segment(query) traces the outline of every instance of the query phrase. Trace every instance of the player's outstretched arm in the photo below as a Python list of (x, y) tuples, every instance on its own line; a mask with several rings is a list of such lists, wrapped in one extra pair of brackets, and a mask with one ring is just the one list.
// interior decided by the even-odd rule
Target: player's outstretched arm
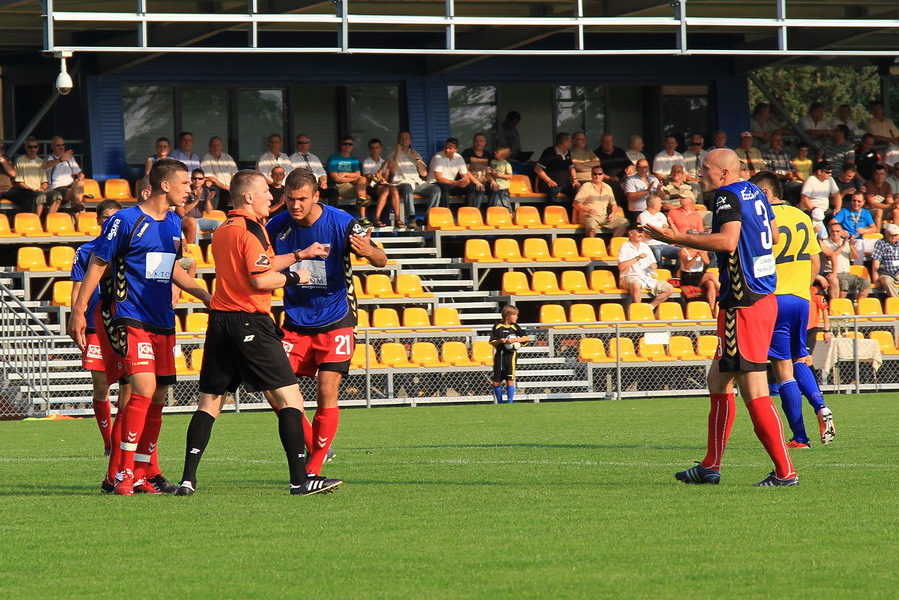
[(308, 283), (311, 279), (311, 273), (306, 269), (299, 269), (296, 271), (291, 271), (285, 274), (270, 270), (259, 275), (250, 277), (250, 282), (253, 287), (260, 290), (272, 290), (293, 285), (300, 285)]
[(67, 327), (68, 334), (83, 352), (85, 345), (86, 319), (85, 313), (92, 291), (97, 287), (107, 266), (106, 262), (94, 255), (93, 255), (72, 304), (72, 309)]
[[(737, 247), (742, 224), (738, 221), (732, 221), (722, 225), (720, 232), (709, 234), (694, 234), (678, 232), (668, 226), (659, 228), (649, 224), (643, 226), (644, 231), (653, 238), (669, 244), (684, 246), (702, 250), (720, 252), (733, 252)], [(776, 230), (772, 221), (772, 231)]]
[(384, 267), (387, 263), (387, 257), (385, 252), (371, 242), (371, 236), (374, 228), (369, 228), (364, 236), (356, 234), (350, 235), (350, 241), (351, 249), (357, 256), (365, 258), (376, 267)]

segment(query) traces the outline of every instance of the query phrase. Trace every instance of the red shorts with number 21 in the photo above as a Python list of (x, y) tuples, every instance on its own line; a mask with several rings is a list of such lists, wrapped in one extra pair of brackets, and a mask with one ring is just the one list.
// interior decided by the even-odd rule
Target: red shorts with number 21
[(355, 338), (352, 326), (322, 333), (312, 334), (302, 334), (284, 329), (283, 345), (295, 374), (313, 378), (319, 370), (339, 372), (345, 375), (349, 372), (350, 361), (355, 348)]

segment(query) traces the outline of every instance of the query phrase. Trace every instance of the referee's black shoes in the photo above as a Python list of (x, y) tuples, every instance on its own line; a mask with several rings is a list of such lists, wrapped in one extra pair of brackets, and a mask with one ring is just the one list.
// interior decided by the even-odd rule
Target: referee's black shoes
[(343, 481), (339, 479), (332, 479), (319, 476), (309, 476), (303, 483), (297, 486), (290, 485), (290, 493), (294, 495), (309, 495), (321, 493), (331, 493), (343, 484)]

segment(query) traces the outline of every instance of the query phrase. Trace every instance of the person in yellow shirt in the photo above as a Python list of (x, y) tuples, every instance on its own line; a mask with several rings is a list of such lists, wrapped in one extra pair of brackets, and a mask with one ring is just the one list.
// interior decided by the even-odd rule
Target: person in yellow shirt
[[(811, 298), (810, 287), (820, 269), (820, 249), (810, 218), (802, 211), (781, 200), (782, 188), (776, 175), (768, 171), (762, 171), (749, 179), (764, 192), (772, 208), (780, 235), (774, 249), (777, 284), (775, 291), (778, 307), (778, 313), (772, 338), (769, 355), (779, 387), (783, 410), (794, 436), (788, 444), (789, 448), (806, 449), (810, 447), (802, 416), (802, 396), (804, 387), (809, 397), (812, 390), (808, 388), (808, 374), (817, 391), (817, 384), (811, 372), (800, 374), (804, 386), (797, 382), (796, 371), (809, 368), (800, 360), (809, 354), (806, 343)], [(822, 426), (822, 443), (828, 443), (832, 438), (832, 412), (822, 404), (817, 412)], [(825, 438), (823, 426), (826, 422), (831, 433)]]

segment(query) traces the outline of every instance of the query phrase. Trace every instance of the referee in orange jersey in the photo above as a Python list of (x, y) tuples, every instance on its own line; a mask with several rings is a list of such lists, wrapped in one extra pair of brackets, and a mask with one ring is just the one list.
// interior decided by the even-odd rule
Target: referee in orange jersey
[(266, 391), (278, 415), (280, 438), (286, 454), (290, 473), (290, 493), (303, 495), (331, 491), (342, 484), (341, 480), (307, 476), (305, 470), (302, 394), (281, 342), (282, 332), (271, 316), (271, 290), (310, 282), (310, 273), (304, 269), (284, 274), (278, 273), (303, 257), (302, 251), (275, 257), (268, 235), (260, 221), (268, 216), (272, 197), (263, 175), (259, 171), (243, 170), (234, 175), (231, 184), (231, 196), (234, 207), (225, 223), (214, 232), (211, 246), (216, 265), (216, 288), (212, 301), (199, 384), (200, 398), (187, 432), (185, 463), (181, 484), (174, 495), (191, 496), (196, 488), (196, 471), (211, 434), (212, 427), (221, 410), (225, 391), (235, 392), (241, 382), (248, 391)]

